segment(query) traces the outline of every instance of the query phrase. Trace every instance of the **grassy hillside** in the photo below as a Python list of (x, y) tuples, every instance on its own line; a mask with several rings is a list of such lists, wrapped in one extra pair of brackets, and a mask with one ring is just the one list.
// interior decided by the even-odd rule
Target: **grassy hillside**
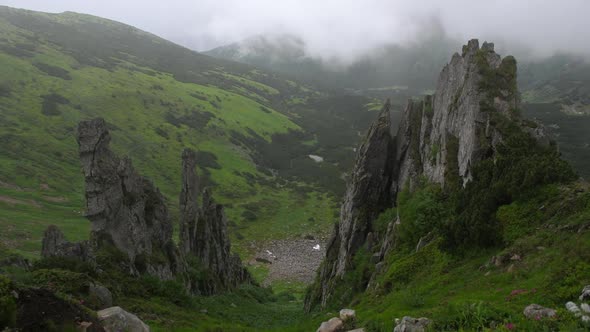
[[(370, 100), (360, 97), (338, 97), (251, 67), (202, 55), (121, 23), (77, 13), (49, 14), (0, 7), (0, 130), (0, 225), (5, 231), (0, 236), (1, 241), (29, 258), (38, 255), (42, 230), (50, 223), (58, 224), (72, 241), (87, 237), (89, 224), (83, 217), (83, 179), (79, 167), (74, 129), (81, 119), (103, 117), (110, 125), (113, 149), (118, 153), (129, 155), (140, 172), (154, 181), (168, 199), (172, 210), (175, 214), (180, 186), (180, 153), (185, 146), (199, 150), (200, 171), (205, 183), (215, 187), (214, 196), (226, 205), (237, 250), (244, 252), (253, 241), (323, 232), (334, 222), (338, 198), (344, 186), (342, 175), (353, 158), (358, 132), (364, 129), (372, 117)], [(348, 108), (332, 110), (324, 108), (326, 98), (347, 100)], [(324, 162), (318, 163), (309, 158), (308, 154), (324, 156)], [(327, 116), (335, 127), (325, 127)]]
[[(587, 331), (587, 326), (564, 309), (567, 301), (579, 302), (578, 297), (584, 285), (590, 283), (588, 257), (590, 238), (588, 218), (590, 214), (590, 194), (586, 183), (575, 183), (567, 185), (550, 185), (538, 190), (536, 194), (503, 206), (495, 214), (502, 226), (502, 240), (505, 245), (492, 248), (461, 251), (450, 251), (439, 238), (416, 253), (413, 243), (410, 247), (398, 242), (397, 249), (387, 256), (379, 272), (366, 291), (353, 294), (345, 289), (359, 289), (367, 286), (365, 277), (374, 271), (374, 266), (365, 262), (370, 258), (361, 253), (355, 257), (356, 270), (346, 277), (338, 296), (345, 304), (354, 306), (361, 320), (360, 325), (368, 327), (370, 331), (392, 331), (395, 319), (407, 315), (414, 317), (427, 317), (434, 320), (434, 331)], [(419, 222), (432, 213), (436, 189), (425, 188), (411, 195), (396, 209), (411, 217), (406, 222)], [(521, 312), (532, 302), (559, 310), (555, 319), (527, 320)], [(381, 215), (376, 224), (385, 224), (395, 217), (396, 210), (388, 210)], [(339, 308), (344, 303), (336, 303), (333, 308)], [(402, 241), (405, 233), (398, 238)], [(425, 204), (432, 208), (424, 209)]]

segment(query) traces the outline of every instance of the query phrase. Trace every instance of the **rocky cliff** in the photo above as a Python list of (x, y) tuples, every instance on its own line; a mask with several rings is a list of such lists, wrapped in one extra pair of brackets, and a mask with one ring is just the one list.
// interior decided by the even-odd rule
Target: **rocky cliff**
[(172, 239), (173, 227), (164, 198), (157, 188), (147, 179), (139, 175), (135, 170), (129, 158), (119, 158), (109, 149), (110, 135), (105, 122), (101, 119), (80, 122), (78, 129), (78, 139), (80, 158), (85, 179), (86, 216), (92, 223), (90, 240), (94, 248), (113, 246), (127, 256), (130, 262), (131, 273), (136, 274), (146, 273), (157, 276), (162, 279), (172, 279), (182, 268), (181, 260)]
[[(434, 95), (425, 97), (420, 101), (410, 100), (405, 108), (398, 129), (391, 128), (389, 102), (369, 131), (366, 138), (358, 152), (356, 162), (341, 210), (340, 222), (335, 229), (329, 244), (324, 262), (319, 272), (317, 281), (306, 299), (306, 310), (317, 304), (323, 305), (332, 297), (335, 285), (349, 268), (354, 255), (366, 241), (373, 242), (372, 222), (382, 211), (395, 205), (397, 195), (404, 187), (412, 190), (421, 178), (448, 188), (461, 188), (472, 179), (473, 166), (484, 159), (494, 157), (497, 146), (504, 140), (500, 128), (503, 118), (523, 124), (523, 129), (545, 144), (549, 143), (541, 127), (536, 125), (527, 127), (519, 116), (519, 98), (516, 86), (516, 60), (510, 56), (503, 58), (494, 52), (494, 44), (484, 43), (480, 49), (478, 40), (471, 40), (463, 48), (461, 54), (455, 53), (440, 74)], [(375, 250), (375, 263), (381, 259), (393, 244), (395, 227), (399, 220), (392, 220), (381, 247)]]
[(181, 218), (180, 233), (180, 247), (185, 255), (191, 255), (196, 258), (208, 275), (208, 280), (197, 284), (195, 288), (206, 294), (212, 294), (224, 289), (230, 289), (241, 283), (250, 282), (251, 278), (237, 254), (231, 254), (229, 237), (227, 233), (227, 219), (225, 215), (223, 206), (215, 203), (209, 190), (205, 189), (202, 194), (202, 205), (200, 209), (197, 203), (197, 198), (199, 191), (199, 183), (195, 168), (197, 163), (195, 151), (184, 149), (182, 156), (182, 189), (180, 197)]
[[(222, 206), (214, 202), (209, 191), (203, 192), (203, 205), (200, 209), (196, 200), (199, 193), (198, 178), (195, 170), (196, 162), (196, 152), (187, 149), (182, 154), (183, 182), (180, 199), (181, 218), (179, 248), (173, 241), (173, 226), (164, 197), (151, 181), (141, 176), (133, 167), (129, 157), (119, 158), (109, 149), (110, 135), (104, 120), (96, 119), (79, 123), (77, 139), (82, 167), (85, 178), (86, 217), (92, 222), (90, 240), (79, 243), (68, 242), (61, 231), (55, 226), (49, 226), (44, 235), (42, 257), (60, 256), (80, 259), (94, 264), (96, 255), (102, 251), (123, 253), (124, 259), (123, 266), (132, 275), (150, 274), (164, 280), (181, 278), (185, 280), (187, 287), (194, 292), (211, 294), (234, 287), (251, 279), (237, 255), (231, 255), (226, 219)], [(189, 269), (196, 269), (208, 276), (198, 280), (199, 276), (190, 276)], [(188, 257), (195, 257), (197, 261), (191, 260), (196, 266), (189, 266)]]

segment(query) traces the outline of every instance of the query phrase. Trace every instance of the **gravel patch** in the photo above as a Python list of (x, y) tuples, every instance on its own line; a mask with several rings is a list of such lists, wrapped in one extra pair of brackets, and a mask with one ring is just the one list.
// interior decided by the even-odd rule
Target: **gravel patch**
[(286, 240), (277, 240), (271, 241), (262, 247), (262, 249), (256, 255), (253, 263), (267, 265), (269, 269), (269, 275), (263, 282), (264, 287), (277, 280), (294, 281), (309, 283), (313, 282), (316, 272), (324, 257), (326, 239), (288, 239)]

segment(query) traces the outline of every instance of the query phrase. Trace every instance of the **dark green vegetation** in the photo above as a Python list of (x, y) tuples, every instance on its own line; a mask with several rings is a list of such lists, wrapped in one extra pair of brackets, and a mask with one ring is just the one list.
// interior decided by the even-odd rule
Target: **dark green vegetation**
[[(481, 331), (496, 326), (496, 331), (507, 331), (508, 324), (514, 325), (517, 331), (585, 331), (584, 326), (564, 309), (565, 302), (576, 300), (582, 286), (590, 282), (588, 255), (590, 247), (590, 234), (587, 230), (590, 213), (590, 194), (586, 184), (572, 183), (567, 185), (557, 184), (538, 187), (533, 193), (497, 208), (494, 215), (498, 223), (497, 235), (502, 244), (489, 248), (471, 248), (467, 250), (449, 250), (443, 235), (419, 251), (415, 251), (415, 240), (423, 234), (424, 226), (447, 216), (452, 208), (438, 187), (425, 186), (411, 194), (407, 193), (400, 195), (397, 210), (407, 223), (398, 233), (396, 250), (391, 252), (385, 259), (384, 267), (364, 293), (349, 294), (339, 300), (354, 305), (361, 320), (360, 325), (368, 327), (370, 331), (391, 331), (394, 325), (393, 318), (408, 315), (416, 317), (426, 316), (433, 319), (435, 331)], [(340, 289), (366, 289), (369, 276), (374, 272), (374, 265), (367, 262), (370, 257), (361, 253), (355, 257), (355, 270), (345, 277), (346, 284)], [(534, 302), (558, 310), (558, 318), (545, 320), (526, 320), (522, 314), (524, 307)], [(388, 210), (376, 221), (377, 225), (395, 218), (396, 210)], [(343, 303), (334, 303), (334, 308), (340, 307)]]
[(562, 105), (559, 103), (537, 103), (533, 104), (524, 104), (522, 112), (524, 116), (538, 119), (547, 126), (554, 135), (564, 159), (569, 161), (579, 174), (586, 179), (590, 179), (590, 130), (590, 116), (573, 116), (560, 112)]
[[(61, 301), (72, 304), (78, 311), (91, 313), (95, 309), (100, 308), (100, 301), (89, 289), (89, 284), (97, 282), (109, 288), (113, 295), (114, 303), (136, 314), (149, 324), (153, 331), (291, 331), (311, 330), (322, 317), (312, 316), (304, 316), (300, 301), (294, 296), (291, 288), (278, 284), (273, 289), (249, 285), (244, 285), (230, 292), (208, 297), (188, 295), (183, 285), (178, 281), (162, 281), (153, 277), (131, 277), (117, 266), (125, 260), (114, 253), (103, 252), (97, 256), (102, 268), (99, 272), (88, 264), (65, 258), (49, 258), (36, 261), (28, 273), (17, 267), (8, 267), (0, 265), (0, 271), (5, 275), (0, 275), (0, 327), (14, 326), (17, 315), (22, 308), (17, 307), (12, 291), (24, 294), (38, 288), (49, 291)], [(41, 321), (43, 330), (59, 331), (66, 327), (73, 327), (73, 323)], [(5, 248), (0, 248), (0, 256), (9, 255)], [(199, 273), (195, 270), (190, 273)]]
[[(395, 207), (384, 212), (373, 222), (373, 229), (380, 242), (385, 238), (385, 225), (400, 218), (401, 222), (394, 231), (394, 247), (379, 265), (372, 263), (373, 253), (364, 247), (352, 258), (352, 268), (337, 285), (328, 310), (354, 305), (360, 318), (360, 324), (372, 331), (390, 331), (395, 325), (393, 319), (408, 316), (433, 318), (435, 331), (454, 331), (507, 330), (513, 326), (519, 331), (584, 331), (587, 327), (564, 309), (565, 302), (576, 300), (581, 290), (590, 280), (587, 261), (590, 247), (589, 217), (590, 211), (590, 192), (586, 182), (576, 182), (577, 176), (567, 162), (562, 160), (555, 146), (540, 144), (526, 132), (516, 110), (509, 114), (510, 118), (495, 111), (491, 114), (491, 123), (504, 138), (492, 151), (490, 146), (483, 146), (482, 154), (492, 156), (473, 165), (472, 179), (464, 188), (453, 164), (447, 165), (444, 187), (423, 180), (410, 191), (409, 186), (399, 193)], [(498, 70), (482, 69), (482, 88), (492, 99), (501, 91), (516, 91), (507, 82), (514, 79), (513, 59), (507, 58)], [(531, 302), (558, 309), (559, 315), (554, 319), (527, 320), (521, 312)], [(457, 160), (458, 143), (452, 139), (447, 142), (447, 152), (452, 160)], [(381, 248), (379, 242), (371, 248)], [(522, 121), (530, 127), (533, 123)]]
[[(91, 16), (72, 13), (47, 14), (0, 7), (0, 110), (3, 120), (0, 124), (0, 223), (4, 230), (0, 236), (0, 241), (28, 257), (38, 256), (42, 231), (50, 223), (56, 223), (70, 240), (81, 240), (87, 235), (88, 223), (83, 217), (83, 179), (80, 174), (74, 130), (79, 120), (101, 116), (110, 124), (115, 152), (131, 156), (138, 170), (154, 181), (171, 203), (177, 201), (180, 178), (180, 152), (185, 146), (199, 150), (199, 169), (205, 185), (215, 186), (216, 199), (226, 205), (237, 250), (244, 253), (251, 247), (241, 245), (241, 241), (259, 241), (325, 231), (333, 221), (338, 199), (344, 188), (343, 173), (349, 170), (359, 132), (364, 131), (374, 114), (369, 98), (331, 95), (252, 67), (199, 54), (127, 25)], [(323, 157), (325, 162), (318, 163), (309, 158), (309, 153)]]

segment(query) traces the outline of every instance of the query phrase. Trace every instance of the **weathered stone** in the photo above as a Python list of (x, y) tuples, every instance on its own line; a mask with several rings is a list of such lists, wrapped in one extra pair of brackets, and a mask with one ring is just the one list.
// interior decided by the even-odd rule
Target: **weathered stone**
[(356, 318), (356, 314), (355, 310), (349, 309), (341, 309), (339, 313), (340, 318), (342, 321), (355, 320)]
[(573, 302), (570, 301), (565, 304), (567, 310), (574, 314), (576, 317), (580, 317), (582, 314), (579, 307)]
[(316, 332), (338, 332), (343, 331), (344, 324), (342, 320), (340, 318), (334, 317), (327, 321), (322, 323)]
[(129, 158), (119, 158), (109, 149), (110, 135), (105, 122), (100, 119), (79, 122), (77, 139), (79, 146), (80, 159), (85, 177), (86, 216), (92, 223), (91, 240), (92, 246), (96, 251), (106, 246), (113, 247), (122, 252), (130, 261), (130, 273), (137, 274), (147, 273), (162, 279), (172, 279), (183, 271), (184, 267), (172, 238), (173, 229), (164, 198), (158, 189), (148, 180), (140, 176), (133, 167)]
[(395, 247), (395, 239), (397, 231), (396, 231), (400, 224), (399, 216), (395, 221), (391, 221), (388, 225), (387, 229), (381, 248), (379, 252), (380, 260), (384, 260), (383, 259), (388, 252), (394, 247)]
[(582, 303), (580, 306), (581, 310), (585, 312), (586, 313), (590, 313), (590, 305), (589, 305), (586, 303)]
[(553, 317), (556, 315), (556, 310), (548, 308), (535, 304), (531, 304), (524, 309), (523, 313), (527, 318), (532, 319), (537, 319)]
[(149, 326), (144, 323), (135, 315), (126, 311), (119, 307), (115, 306), (97, 312), (97, 316), (104, 328), (105, 332), (120, 332), (124, 331), (129, 332), (149, 332), (150, 330)]
[(588, 285), (583, 288), (583, 289), (580, 296), (579, 297), (580, 301), (590, 300), (590, 285)]
[(359, 328), (357, 329), (346, 331), (349, 332), (365, 332), (367, 331), (363, 328)]
[[(450, 62), (443, 69), (439, 76), (434, 96), (427, 96), (421, 101), (409, 100), (395, 132), (390, 121), (390, 105), (388, 101), (377, 119), (373, 124), (359, 150), (341, 210), (341, 218), (329, 241), (323, 266), (319, 271), (319, 285), (306, 299), (306, 311), (316, 304), (324, 306), (332, 295), (335, 284), (349, 268), (354, 255), (365, 243), (369, 233), (373, 232), (372, 221), (384, 210), (394, 206), (397, 195), (404, 187), (412, 191), (424, 178), (443, 187), (449, 185), (464, 185), (472, 179), (472, 166), (485, 158), (493, 158), (497, 147), (503, 140), (502, 134), (496, 127), (492, 117), (496, 112), (514, 120), (520, 103), (517, 91), (501, 89), (486, 91), (480, 88), (486, 78), (480, 73), (491, 70), (515, 70), (510, 58), (508, 68), (499, 68), (503, 63), (502, 58), (494, 52), (493, 44), (486, 42), (480, 50), (478, 40), (471, 40), (463, 48), (462, 56), (455, 52)], [(381, 259), (393, 243), (394, 226), (392, 224), (379, 255)], [(516, 86), (515, 72), (508, 76), (507, 87)]]
[(0, 274), (2, 273), (4, 268), (9, 267), (14, 267), (22, 269), (26, 271), (28, 271), (31, 267), (31, 263), (26, 259), (20, 255), (15, 253), (10, 253), (0, 258)]
[(45, 231), (42, 243), (41, 257), (62, 257), (73, 258), (85, 261), (92, 261), (92, 253), (87, 241), (73, 243), (66, 240), (64, 235), (58, 227), (54, 225), (50, 225)]
[(306, 309), (310, 310), (312, 305), (319, 301), (323, 306), (332, 294), (332, 283), (343, 275), (349, 266), (354, 255), (365, 242), (367, 236), (371, 229), (371, 221), (391, 203), (390, 189), (391, 179), (388, 175), (388, 171), (392, 166), (391, 150), (393, 141), (391, 135), (390, 105), (389, 100), (381, 112), (378, 119), (370, 128), (367, 137), (358, 151), (356, 162), (341, 210), (341, 220), (336, 226), (327, 246), (326, 257), (323, 267), (319, 270), (321, 286), (317, 292), (308, 295), (306, 302)]
[(93, 297), (97, 299), (99, 303), (99, 309), (102, 309), (110, 307), (113, 305), (113, 301), (112, 294), (109, 289), (97, 283), (90, 283), (89, 288), (89, 296)]
[(239, 256), (230, 252), (230, 241), (227, 232), (227, 220), (222, 205), (215, 203), (209, 190), (204, 190), (202, 196), (202, 207), (198, 208), (197, 199), (199, 188), (198, 179), (195, 168), (197, 163), (196, 158), (196, 153), (186, 148), (182, 155), (182, 189), (180, 197), (181, 219), (181, 232), (180, 245), (184, 253), (196, 257), (205, 269), (211, 273), (212, 282), (202, 283), (196, 287), (201, 293), (210, 294), (232, 288), (242, 283), (251, 281), (251, 276), (243, 266)]
[(199, 179), (196, 170), (197, 163), (196, 154), (193, 150), (188, 149), (184, 149), (182, 153), (182, 185), (179, 202), (181, 215), (180, 226), (180, 248), (183, 253), (187, 254), (195, 251), (195, 239), (197, 231), (196, 226), (198, 217), (200, 212), (198, 207), (199, 185)]
[(431, 232), (426, 235), (420, 238), (416, 246), (415, 252), (416, 251), (417, 252), (424, 247), (431, 243), (434, 239), (434, 233)]
[(401, 321), (396, 320), (396, 325), (393, 332), (424, 332), (431, 323), (430, 319), (424, 318), (413, 318), (408, 316), (404, 316)]

